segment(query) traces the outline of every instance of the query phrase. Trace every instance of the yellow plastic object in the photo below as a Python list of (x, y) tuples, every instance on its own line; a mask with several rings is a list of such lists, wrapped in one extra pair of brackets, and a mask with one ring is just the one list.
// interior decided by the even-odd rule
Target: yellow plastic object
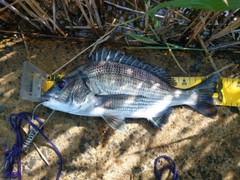
[[(214, 93), (213, 96), (214, 100), (214, 104), (223, 106), (227, 106), (240, 107), (240, 79), (226, 78), (221, 78), (219, 84), (217, 85), (218, 93)], [(192, 87), (198, 84), (200, 84), (205, 77), (173, 77), (176, 83), (175, 87), (182, 89), (187, 89)], [(60, 79), (64, 76), (62, 75), (48, 75), (48, 76), (47, 80), (42, 83), (42, 91), (43, 93), (50, 89), (52, 85), (53, 85), (55, 80)]]
[(45, 79), (42, 83), (42, 94), (48, 91), (52, 86), (56, 80), (60, 79), (65, 75), (48, 75), (46, 81)]
[(173, 77), (174, 80), (176, 84), (175, 87), (182, 89), (187, 89), (192, 87), (196, 85), (201, 83), (204, 78), (205, 77)]
[(227, 106), (231, 106), (240, 107), (240, 79), (224, 78), (222, 78), (222, 86), (221, 90), (222, 96), (222, 102), (218, 105)]
[[(213, 94), (214, 102), (214, 104), (223, 106), (227, 106), (240, 107), (240, 79), (226, 78), (221, 78), (217, 88), (219, 92)], [(196, 85), (202, 82), (202, 80), (206, 77), (174, 77), (175, 83), (176, 81), (176, 85), (175, 87), (183, 89), (186, 89)]]

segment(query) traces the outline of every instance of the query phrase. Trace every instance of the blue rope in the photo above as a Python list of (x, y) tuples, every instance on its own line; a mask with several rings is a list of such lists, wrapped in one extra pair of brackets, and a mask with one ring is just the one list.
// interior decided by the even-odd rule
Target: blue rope
[[(167, 169), (171, 170), (173, 173), (173, 180), (178, 180), (178, 173), (175, 162), (168, 156), (164, 155), (162, 155), (155, 159), (154, 168), (154, 172), (157, 179), (157, 180), (161, 180), (163, 172)], [(161, 168), (159, 172), (158, 167), (158, 163), (162, 158), (166, 159), (171, 162), (171, 165), (168, 165)]]
[[(8, 118), (8, 120), (12, 129), (13, 129), (16, 134), (16, 144), (13, 145), (12, 148), (4, 153), (5, 166), (5, 170), (6, 169), (4, 173), (6, 177), (11, 178), (17, 178), (21, 180), (21, 171), (22, 173), (21, 164), (21, 156), (23, 144), (23, 139), (20, 130), (21, 125), (22, 121), (23, 120), (29, 124), (33, 128), (52, 146), (58, 156), (60, 162), (59, 164), (59, 168), (56, 179), (59, 180), (61, 175), (62, 167), (62, 157), (59, 150), (58, 149), (53, 143), (53, 142), (48, 139), (44, 134), (41, 129), (40, 129), (33, 123), (29, 120), (28, 116), (32, 117), (32, 113), (24, 112), (17, 114), (11, 114)], [(17, 172), (13, 172), (13, 167), (15, 163), (15, 158), (17, 155), (18, 165), (17, 164), (18, 169)], [(38, 123), (40, 127), (43, 124), (41, 120), (36, 116), (34, 116), (34, 118)]]

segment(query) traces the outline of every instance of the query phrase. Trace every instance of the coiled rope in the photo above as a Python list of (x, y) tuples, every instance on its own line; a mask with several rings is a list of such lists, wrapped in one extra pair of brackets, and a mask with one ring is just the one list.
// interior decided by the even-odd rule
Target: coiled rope
[[(42, 130), (43, 129), (38, 128), (28, 117), (33, 117), (33, 119), (37, 121), (40, 128), (43, 124), (43, 122), (36, 116), (31, 113), (27, 112), (22, 112), (18, 114), (12, 114), (8, 117), (8, 121), (9, 121), (11, 127), (16, 134), (16, 142), (12, 147), (12, 148), (4, 153), (5, 167), (5, 171), (4, 173), (6, 177), (11, 178), (17, 178), (21, 180), (21, 175), (22, 171), (21, 166), (21, 154), (23, 151), (23, 139), (20, 130), (22, 121), (24, 121), (27, 123), (37, 132), (52, 146), (56, 153), (59, 159), (59, 168), (56, 179), (60, 179), (62, 168), (62, 157), (59, 150), (58, 149), (54, 144), (54, 143), (47, 138), (44, 134)], [(17, 171), (13, 173), (13, 169), (15, 162), (15, 160), (16, 156), (18, 161), (17, 166)]]
[[(5, 171), (4, 173), (6, 177), (11, 178), (17, 178), (21, 180), (21, 175), (22, 171), (21, 164), (21, 154), (23, 151), (23, 147), (24, 143), (20, 130), (22, 121), (24, 121), (30, 125), (34, 130), (36, 132), (40, 134), (53, 148), (58, 156), (60, 162), (59, 163), (59, 168), (56, 179), (59, 180), (61, 175), (62, 167), (62, 157), (60, 152), (53, 142), (48, 139), (44, 134), (41, 128), (43, 124), (43, 122), (36, 116), (31, 113), (27, 112), (21, 112), (23, 113), (15, 114), (11, 114), (8, 118), (11, 127), (16, 134), (16, 142), (12, 147), (12, 148), (4, 153), (5, 167)], [(168, 156), (164, 155), (162, 155), (155, 159), (154, 168), (154, 172), (157, 179), (157, 180), (161, 180), (163, 172), (167, 169), (171, 170), (173, 174), (173, 180), (178, 180), (178, 173), (175, 162)], [(160, 159), (164, 159), (168, 160), (171, 164), (163, 167), (159, 170), (158, 169), (158, 163)], [(18, 161), (17, 166), (18, 171), (14, 172), (13, 171), (13, 167), (15, 163), (15, 160), (16, 156)], [(28, 117), (31, 117), (38, 122), (40, 128), (33, 123)], [(32, 139), (28, 142), (31, 143)], [(36, 136), (34, 135), (33, 139)], [(24, 145), (28, 145), (30, 144), (26, 144)]]
[[(173, 180), (178, 180), (178, 173), (175, 162), (168, 156), (164, 155), (162, 155), (155, 159), (154, 168), (154, 172), (157, 179), (157, 180), (161, 180), (163, 172), (167, 169), (171, 170), (173, 174)], [(158, 169), (158, 163), (161, 159), (165, 159), (171, 163), (171, 165), (167, 165), (163, 167), (159, 170)]]

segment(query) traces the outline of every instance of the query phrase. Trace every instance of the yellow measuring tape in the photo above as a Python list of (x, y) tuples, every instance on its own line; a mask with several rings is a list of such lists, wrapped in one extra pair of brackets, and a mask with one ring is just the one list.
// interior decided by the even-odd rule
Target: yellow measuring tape
[[(222, 100), (214, 101), (214, 104), (223, 106), (227, 106), (240, 107), (240, 79), (226, 78), (221, 78), (221, 86), (223, 87), (219, 87), (219, 90), (221, 94), (221, 97), (219, 97), (217, 93), (214, 93), (213, 96), (214, 99), (220, 99)], [(177, 84), (176, 87), (182, 89), (187, 89), (191, 87), (201, 83), (204, 78), (205, 77), (174, 77), (174, 81), (175, 80)]]
[[(221, 78), (221, 87), (218, 88), (222, 97), (219, 97), (219, 94), (215, 93), (213, 95), (214, 100), (215, 98), (214, 104), (223, 106), (227, 106), (240, 107), (240, 79), (226, 78)], [(187, 89), (198, 84), (200, 84), (205, 77), (173, 77), (176, 83), (176, 87), (182, 89)], [(63, 75), (49, 75), (47, 79), (43, 84), (42, 88), (42, 92), (46, 92), (54, 83), (54, 81), (63, 77)]]

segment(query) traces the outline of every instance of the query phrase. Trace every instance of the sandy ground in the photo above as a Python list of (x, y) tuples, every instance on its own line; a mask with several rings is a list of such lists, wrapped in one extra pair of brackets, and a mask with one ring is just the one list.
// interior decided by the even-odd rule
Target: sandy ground
[[(176, 108), (170, 116), (169, 122), (160, 130), (156, 129), (148, 120), (134, 120), (127, 123), (125, 132), (114, 131), (100, 118), (92, 118), (76, 116), (57, 111), (46, 125), (44, 132), (58, 147), (63, 157), (63, 169), (61, 179), (108, 179), (120, 180), (155, 179), (153, 168), (155, 158), (161, 155), (167, 155), (174, 159), (177, 165), (180, 179), (218, 179), (230, 180), (239, 179), (240, 175), (240, 120), (238, 108), (218, 107), (218, 115), (212, 119), (207, 118), (190, 108), (184, 106)], [(12, 113), (19, 113), (25, 111), (31, 112), (37, 104), (19, 99), (19, 94), (23, 62), (28, 60), (25, 47), (21, 40), (10, 39), (1, 41), (0, 48), (0, 165), (0, 179), (5, 179), (3, 172), (4, 168), (3, 153), (15, 143), (15, 136), (6, 118)], [(49, 40), (27, 40), (29, 54), (31, 63), (48, 73), (51, 73), (84, 49), (87, 45), (71, 41)], [(48, 180), (56, 178), (58, 167), (58, 158), (48, 143), (43, 140), (40, 135), (36, 137), (35, 142), (51, 164), (46, 165), (32, 145), (27, 154), (23, 154), (22, 158), (23, 180)], [(184, 75), (173, 60), (167, 51), (131, 51), (122, 47), (122, 51), (137, 58), (143, 59), (147, 62), (167, 69), (171, 75), (179, 76)], [(190, 52), (174, 52), (177, 58), (183, 67), (191, 76), (206, 75), (214, 71), (211, 66), (202, 53)], [(225, 52), (213, 58), (219, 69), (230, 62), (232, 57)], [(63, 73), (87, 61), (87, 52), (61, 71)], [(36, 111), (36, 115), (44, 119), (48, 116), (51, 111), (43, 106)], [(221, 73), (224, 78), (240, 71), (233, 68)], [(192, 67), (198, 63), (199, 72), (191, 72)], [(115, 45), (109, 45), (106, 47), (116, 49)], [(160, 165), (167, 163), (163, 161)]]

